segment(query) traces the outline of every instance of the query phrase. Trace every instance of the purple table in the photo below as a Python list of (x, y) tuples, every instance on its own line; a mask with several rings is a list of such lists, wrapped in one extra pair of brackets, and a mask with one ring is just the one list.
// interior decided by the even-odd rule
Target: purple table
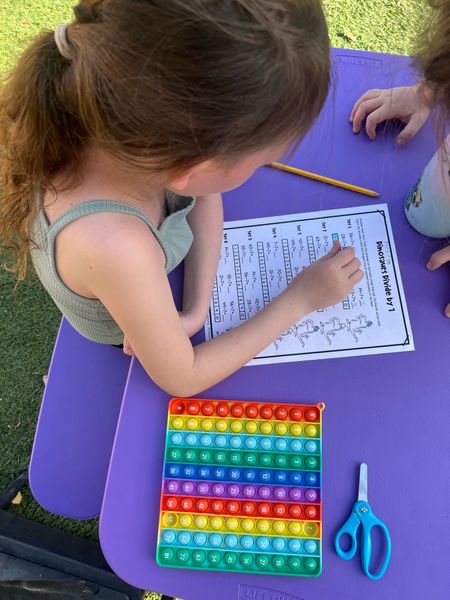
[[(202, 397), (314, 403), (325, 400), (327, 407), (324, 416), (324, 506), (323, 573), (318, 579), (240, 575), (161, 568), (154, 562), (168, 396), (151, 382), (137, 361), (132, 362), (114, 444), (101, 515), (100, 530), (102, 548), (110, 565), (121, 578), (138, 587), (156, 590), (190, 600), (323, 600), (420, 599), (447, 600), (450, 596), (450, 472), (447, 466), (450, 454), (450, 394), (449, 389), (450, 327), (441, 310), (449, 299), (448, 267), (431, 274), (424, 268), (428, 257), (439, 244), (421, 237), (409, 227), (404, 218), (402, 200), (433, 152), (433, 136), (427, 128), (405, 147), (395, 146), (393, 128), (372, 143), (364, 135), (354, 136), (347, 121), (355, 99), (369, 87), (387, 87), (413, 82), (406, 58), (340, 50), (335, 52), (337, 84), (335, 105), (329, 104), (321, 119), (299, 149), (291, 164), (381, 191), (383, 202), (388, 202), (416, 347), (415, 352), (244, 368), (205, 393)], [(371, 204), (369, 198), (263, 167), (248, 183), (225, 197), (226, 220)], [(388, 524), (393, 542), (392, 562), (384, 578), (376, 583), (362, 575), (359, 556), (349, 563), (338, 558), (332, 545), (335, 532), (348, 515), (357, 493), (357, 465), (367, 461), (370, 475), (370, 501), (375, 513)], [(175, 292), (179, 295), (180, 279), (175, 281)]]
[(100, 512), (108, 466), (124, 389), (131, 359), (119, 349), (91, 342), (80, 336), (64, 318), (58, 334), (49, 371), (49, 376), (42, 403), (30, 465), (30, 484), (34, 497), (48, 511), (73, 518), (84, 519), (98, 516)]

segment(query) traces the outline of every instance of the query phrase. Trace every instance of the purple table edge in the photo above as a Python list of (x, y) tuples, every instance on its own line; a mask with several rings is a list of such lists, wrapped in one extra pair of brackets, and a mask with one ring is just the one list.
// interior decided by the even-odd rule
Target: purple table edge
[(119, 349), (89, 341), (76, 332), (64, 317), (60, 325), (49, 369), (48, 380), (42, 400), (30, 463), (29, 475), (31, 491), (36, 500), (49, 512), (77, 519), (87, 519), (99, 516), (112, 446), (130, 362), (130, 358)]

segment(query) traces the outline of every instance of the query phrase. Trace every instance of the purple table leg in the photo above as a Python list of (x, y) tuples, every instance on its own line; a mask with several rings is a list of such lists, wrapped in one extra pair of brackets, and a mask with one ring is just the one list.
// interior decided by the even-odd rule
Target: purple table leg
[(107, 471), (130, 360), (120, 349), (91, 342), (78, 334), (64, 318), (60, 327), (51, 362), (48, 381), (43, 398), (30, 465), (30, 484), (34, 497), (47, 511), (74, 518), (85, 519), (99, 516)]
[[(335, 103), (329, 103), (322, 116), (291, 162), (295, 165), (383, 192), (381, 201), (388, 203), (416, 347), (415, 352), (244, 368), (207, 392), (202, 397), (314, 403), (325, 401), (323, 445), (324, 539), (322, 575), (316, 579), (262, 576), (162, 568), (155, 564), (155, 553), (168, 397), (151, 382), (137, 361), (132, 363), (107, 480), (100, 525), (101, 544), (106, 558), (118, 575), (133, 585), (193, 600), (378, 600), (382, 598), (393, 600), (450, 599), (450, 523), (449, 519), (450, 475), (448, 464), (450, 455), (449, 322), (442, 315), (443, 304), (448, 301), (448, 268), (430, 274), (425, 268), (426, 259), (439, 244), (421, 237), (409, 227), (403, 214), (402, 200), (434, 151), (432, 133), (426, 128), (404, 148), (396, 147), (392, 128), (380, 134), (376, 142), (352, 134), (348, 119), (354, 101), (368, 88), (403, 85), (414, 80), (407, 58), (352, 51), (337, 50), (334, 55), (337, 85)], [(248, 183), (225, 197), (226, 220), (371, 204), (372, 199), (263, 168)], [(359, 462), (368, 462), (370, 475), (370, 502), (375, 513), (389, 526), (393, 547), (391, 563), (383, 579), (375, 583), (363, 575), (358, 557), (349, 563), (336, 557), (332, 538), (352, 508), (357, 488), (357, 469)]]

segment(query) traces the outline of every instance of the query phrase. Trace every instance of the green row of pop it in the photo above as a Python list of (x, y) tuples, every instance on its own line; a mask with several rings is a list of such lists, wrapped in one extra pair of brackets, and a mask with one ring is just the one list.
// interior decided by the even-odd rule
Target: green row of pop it
[(239, 465), (250, 466), (285, 468), (313, 470), (320, 470), (320, 456), (316, 455), (309, 455), (303, 456), (299, 454), (277, 454), (273, 452), (258, 452), (219, 450), (213, 451), (201, 449), (171, 447), (167, 447), (166, 460), (179, 463), (191, 463), (195, 464), (198, 462), (211, 465), (218, 465), (237, 466)]
[(157, 556), (157, 561), (159, 565), (167, 567), (179, 567), (195, 569), (245, 572), (254, 574), (259, 573), (283, 575), (319, 576), (321, 569), (320, 559), (313, 557), (304, 558), (295, 556), (286, 557), (279, 554), (272, 555), (266, 554), (239, 553), (226, 551), (212, 550), (208, 551), (197, 549), (191, 550), (183, 548), (176, 549), (163, 546), (159, 546)]

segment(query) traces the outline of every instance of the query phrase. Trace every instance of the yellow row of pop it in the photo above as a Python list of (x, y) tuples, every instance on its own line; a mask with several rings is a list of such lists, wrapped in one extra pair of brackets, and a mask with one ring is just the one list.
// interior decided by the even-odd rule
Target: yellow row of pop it
[(307, 424), (279, 422), (273, 423), (269, 421), (243, 420), (237, 419), (214, 419), (212, 418), (171, 416), (169, 420), (169, 429), (179, 431), (183, 430), (208, 432), (212, 431), (216, 431), (220, 433), (230, 432), (236, 434), (243, 432), (251, 435), (258, 434), (267, 435), (290, 436), (299, 437), (303, 435), (310, 438), (320, 437), (320, 426), (318, 423), (314, 424)]
[(187, 513), (181, 513), (165, 512), (162, 517), (162, 523), (164, 527), (185, 529), (192, 530), (202, 530), (222, 532), (262, 534), (270, 536), (288, 535), (311, 538), (319, 537), (319, 523), (312, 521), (288, 521), (268, 519), (258, 519), (234, 517), (224, 517), (216, 515), (194, 515)]

